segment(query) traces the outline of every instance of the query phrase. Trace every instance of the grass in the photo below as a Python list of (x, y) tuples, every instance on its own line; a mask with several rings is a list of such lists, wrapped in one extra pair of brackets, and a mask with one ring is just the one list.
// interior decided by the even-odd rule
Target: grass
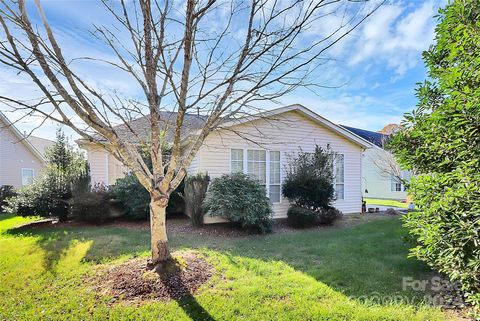
[(378, 205), (395, 207), (404, 208), (408, 208), (408, 204), (407, 203), (403, 203), (399, 201), (395, 200), (380, 199), (368, 198), (364, 198), (365, 202), (366, 200), (367, 205)]
[[(141, 305), (113, 304), (108, 296), (96, 293), (83, 281), (99, 266), (111, 264), (136, 256), (148, 255), (149, 231), (116, 227), (16, 228), (13, 227), (30, 219), (1, 215), (0, 221), (0, 320), (78, 320), (154, 320), (230, 320), (234, 319), (255, 320), (445, 320), (446, 316), (438, 309), (422, 304), (422, 293), (402, 291), (402, 277), (428, 278), (431, 273), (426, 266), (413, 259), (407, 259), (407, 246), (401, 241), (405, 233), (398, 218), (387, 218), (348, 228), (320, 230), (247, 237), (218, 237), (182, 234), (170, 236), (172, 250), (195, 250), (206, 256), (218, 272), (191, 300), (164, 302), (153, 302)], [(390, 302), (395, 295), (404, 297), (409, 302), (398, 303)], [(367, 296), (384, 299), (376, 302), (363, 302)]]

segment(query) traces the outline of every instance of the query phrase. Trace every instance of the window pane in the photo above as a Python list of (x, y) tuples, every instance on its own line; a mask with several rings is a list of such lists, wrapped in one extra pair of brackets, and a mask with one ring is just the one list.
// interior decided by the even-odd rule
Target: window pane
[(339, 199), (344, 199), (344, 184), (337, 184), (335, 190), (336, 194), (336, 198)]
[(337, 183), (343, 183), (344, 181), (344, 156), (342, 155), (337, 155), (336, 159), (335, 160), (336, 169), (335, 172), (335, 178)]
[(270, 154), (270, 162), (269, 166), (270, 176), (270, 182), (268, 183), (272, 184), (277, 185), (275, 184), (280, 184), (280, 152), (278, 151), (271, 151)]
[(241, 149), (232, 149), (231, 152), (231, 169), (232, 173), (239, 172), (243, 172), (243, 150)]
[(250, 175), (258, 180), (260, 184), (265, 185), (266, 183), (266, 151), (258, 150), (247, 150), (247, 174)]
[(279, 203), (280, 201), (280, 185), (270, 185), (269, 197), (271, 202), (274, 203)]

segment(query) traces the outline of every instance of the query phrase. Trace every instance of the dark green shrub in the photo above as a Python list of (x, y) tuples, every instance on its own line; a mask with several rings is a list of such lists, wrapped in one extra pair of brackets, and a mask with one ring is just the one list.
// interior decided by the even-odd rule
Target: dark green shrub
[(330, 208), (324, 209), (320, 212), (318, 216), (318, 220), (319, 224), (324, 225), (329, 225), (333, 223), (336, 220), (342, 217), (343, 213), (339, 210), (335, 208), (331, 207)]
[(75, 220), (97, 224), (101, 224), (107, 221), (110, 217), (110, 196), (108, 190), (103, 185), (98, 185), (93, 188), (92, 191), (85, 192), (74, 195), (72, 202), (72, 215)]
[[(305, 153), (301, 151), (289, 159), (289, 166), (282, 187), (282, 194), (291, 201), (294, 205), (287, 214), (289, 217), (289, 222), (292, 226), (303, 227), (316, 224), (331, 224), (334, 220), (340, 216), (331, 206), (335, 193), (333, 183), (334, 179), (333, 164), (336, 154), (329, 149), (323, 149), (317, 145), (313, 153)], [(305, 209), (302, 211), (298, 208)]]
[(122, 216), (129, 219), (149, 219), (149, 213), (150, 195), (146, 189), (142, 186), (135, 175), (131, 174), (127, 174), (126, 176), (117, 180), (111, 191), (112, 197), (113, 198), (121, 203), (122, 212)]
[(224, 175), (214, 180), (210, 185), (205, 199), (203, 203), (207, 214), (213, 216), (220, 216), (225, 218), (245, 229), (254, 232), (266, 233), (271, 231), (273, 211), (269, 199), (267, 198), (265, 188), (260, 185), (257, 181), (242, 173), (235, 173), (228, 175)]
[[(150, 195), (138, 180), (136, 176), (132, 174), (127, 174), (126, 176), (117, 180), (114, 186), (112, 186), (111, 193), (112, 198), (119, 202), (121, 208), (122, 216), (129, 219), (140, 220), (149, 219), (150, 213)], [(171, 194), (168, 205), (166, 210), (168, 214), (183, 212), (184, 208), (184, 201), (180, 193), (183, 191), (184, 183), (182, 182), (178, 188)]]
[(302, 228), (303, 227), (310, 227), (314, 225), (317, 221), (318, 217), (318, 213), (309, 209), (304, 208), (296, 206), (293, 206), (288, 209), (287, 216), (287, 222), (290, 226)]
[(321, 210), (329, 207), (334, 198), (334, 191), (333, 182), (334, 178), (332, 165), (335, 154), (329, 150), (325, 150), (318, 146), (316, 146), (314, 153), (305, 153), (301, 151), (290, 158), (285, 178), (282, 187), (282, 194), (297, 206), (312, 210), (318, 212)]
[(389, 144), (403, 167), (417, 174), (410, 182), (409, 190), (418, 211), (409, 212), (405, 219), (405, 224), (415, 238), (417, 246), (413, 248), (411, 254), (424, 261), (435, 269), (449, 276), (452, 281), (460, 281), (464, 292), (471, 303), (477, 306), (477, 311), (480, 316), (480, 112), (480, 1), (450, 1), (439, 13), (439, 23), (436, 29), (435, 44), (422, 54), (428, 71), (428, 79), (418, 85), (417, 91), (418, 105), (412, 113), (405, 114), (401, 127)]
[(8, 211), (19, 215), (26, 216), (32, 215), (45, 217), (50, 216), (56, 217), (60, 220), (67, 220), (69, 213), (69, 204), (72, 197), (72, 192), (80, 181), (84, 181), (88, 176), (88, 167), (83, 155), (74, 148), (69, 142), (65, 135), (61, 131), (57, 131), (57, 138), (55, 144), (46, 150), (47, 165), (40, 175), (34, 179), (33, 183), (18, 190), (17, 196), (11, 198), (8, 204)]
[(56, 188), (58, 187), (50, 183), (46, 176), (42, 176), (35, 179), (33, 183), (18, 190), (16, 196), (8, 199), (6, 209), (8, 212), (22, 216), (39, 216), (46, 217), (50, 216), (62, 218), (66, 218), (69, 211), (69, 207), (68, 200), (71, 196), (65, 190)]
[(6, 209), (7, 201), (5, 201), (9, 198), (16, 196), (16, 193), (13, 187), (14, 186), (7, 185), (3, 185), (1, 186), (0, 187), (0, 213), (4, 212)]
[(190, 217), (193, 226), (199, 226), (203, 225), (204, 212), (202, 204), (205, 198), (208, 186), (210, 182), (210, 177), (206, 174), (198, 174), (194, 176), (187, 176), (184, 181), (185, 181), (184, 191), (185, 207), (185, 214)]

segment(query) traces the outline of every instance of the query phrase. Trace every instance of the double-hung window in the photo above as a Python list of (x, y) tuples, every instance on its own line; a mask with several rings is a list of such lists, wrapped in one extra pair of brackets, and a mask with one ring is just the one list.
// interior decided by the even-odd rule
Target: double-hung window
[(34, 169), (28, 168), (22, 168), (21, 171), (22, 185), (28, 185), (32, 183), (33, 182), (34, 174)]
[(345, 176), (344, 155), (340, 154), (335, 155), (334, 163), (335, 185), (335, 189), (336, 199), (340, 200), (345, 198)]
[(268, 196), (272, 203), (278, 203), (281, 199), (280, 193), (281, 189), (280, 156), (280, 151), (269, 151), (257, 149), (231, 149), (231, 173), (242, 172), (257, 180), (261, 185), (265, 187)]

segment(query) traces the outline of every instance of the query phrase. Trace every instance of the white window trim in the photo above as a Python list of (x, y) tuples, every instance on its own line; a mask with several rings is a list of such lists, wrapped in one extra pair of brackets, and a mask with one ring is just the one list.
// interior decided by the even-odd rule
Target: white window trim
[(272, 202), (272, 204), (280, 204), (283, 200), (282, 196), (281, 187), (283, 182), (283, 178), (282, 167), (283, 163), (282, 152), (279, 150), (272, 150), (257, 148), (246, 148), (248, 147), (241, 148), (237, 148), (231, 147), (229, 153), (229, 169), (232, 174), (232, 150), (237, 149), (243, 149), (243, 173), (248, 175), (248, 151), (265, 151), (266, 155), (265, 159), (266, 165), (265, 164), (266, 172), (265, 181), (266, 196), (270, 199), (269, 195), (270, 189), (270, 151), (280, 152), (280, 195), (279, 202)]
[(24, 180), (24, 176), (23, 173), (25, 169), (27, 172), (27, 170), (32, 172), (32, 181), (35, 176), (35, 170), (32, 168), (21, 168), (21, 174), (22, 186), (25, 186), (30, 184), (25, 184)]

